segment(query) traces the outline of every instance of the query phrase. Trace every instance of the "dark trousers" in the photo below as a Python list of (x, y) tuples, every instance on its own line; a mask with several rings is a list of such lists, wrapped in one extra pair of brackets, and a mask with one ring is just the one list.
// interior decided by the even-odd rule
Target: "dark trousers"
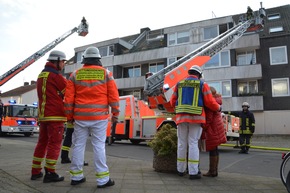
[(68, 157), (68, 153), (69, 155), (70, 148), (72, 144), (72, 135), (74, 131), (74, 128), (66, 128), (65, 136), (62, 147), (61, 150), (62, 148), (61, 155), (61, 159), (67, 159)]
[(239, 138), (239, 142), (240, 144), (241, 150), (246, 151), (248, 151), (251, 145), (252, 134), (240, 134)]

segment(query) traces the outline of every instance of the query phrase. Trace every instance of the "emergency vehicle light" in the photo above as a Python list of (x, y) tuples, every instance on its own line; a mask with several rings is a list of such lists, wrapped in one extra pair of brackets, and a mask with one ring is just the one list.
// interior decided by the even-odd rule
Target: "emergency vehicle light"
[(22, 123), (22, 121), (17, 121), (18, 125), (21, 125)]
[(16, 104), (16, 100), (9, 100), (8, 102), (11, 104)]
[(36, 102), (33, 103), (34, 106), (38, 106), (38, 103)]

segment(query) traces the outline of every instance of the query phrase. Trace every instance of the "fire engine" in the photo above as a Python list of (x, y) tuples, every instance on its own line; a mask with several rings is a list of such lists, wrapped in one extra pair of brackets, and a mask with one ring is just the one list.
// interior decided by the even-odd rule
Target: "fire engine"
[[(37, 111), (37, 106), (30, 105), (24, 104), (15, 104), (12, 100), (12, 103), (4, 104), (3, 114), (2, 121), (2, 129), (0, 126), (0, 134), (11, 133), (22, 133), (26, 136), (30, 136), (33, 132), (34, 133), (38, 132), (37, 119), (36, 121)], [(43, 56), (71, 35), (77, 32), (79, 36), (86, 36), (88, 33), (88, 28), (89, 26), (85, 18), (83, 17), (78, 27), (75, 27), (70, 30), (39, 50), (8, 71), (0, 76), (0, 86), (1, 86), (32, 64)], [(28, 111), (27, 115), (20, 113), (26, 109)]]
[[(109, 144), (115, 139), (128, 139), (133, 143), (140, 143), (140, 142), (148, 139), (152, 139), (157, 130), (162, 126), (162, 123), (170, 123), (176, 127), (174, 119), (174, 109), (169, 102), (170, 98), (173, 93), (173, 89), (176, 84), (187, 76), (188, 69), (193, 65), (197, 65), (202, 66), (210, 60), (214, 56), (239, 38), (245, 33), (258, 31), (263, 29), (263, 18), (266, 14), (265, 9), (261, 7), (258, 12), (258, 15), (245, 21), (241, 21), (236, 25), (227, 31), (206, 43), (200, 47), (183, 57), (154, 74), (148, 74), (144, 88), (144, 93), (147, 103), (149, 111), (145, 111), (142, 115), (143, 107), (136, 105), (140, 101), (133, 103), (134, 100), (128, 102), (129, 99), (125, 100), (126, 97), (121, 97), (120, 106), (121, 112), (119, 118), (119, 122), (111, 126), (112, 128), (108, 130)], [(239, 125), (239, 118), (227, 115), (225, 115), (225, 134), (229, 140), (236, 140), (240, 137), (238, 131)]]
[(3, 111), (2, 126), (0, 132), (1, 135), (12, 134), (24, 134), (24, 136), (30, 136), (35, 133), (39, 133), (39, 128), (37, 124), (37, 105), (33, 104), (29, 105), (30, 104), (16, 104), (16, 100), (10, 100), (9, 103), (3, 105)]
[(129, 95), (125, 96), (120, 96), (120, 113), (118, 119), (118, 123), (113, 124), (109, 123), (107, 131), (108, 143), (110, 145), (117, 140), (130, 140), (134, 144), (138, 144), (143, 141), (149, 140), (153, 138), (156, 132), (156, 128), (158, 128), (165, 124), (170, 117), (163, 114), (155, 111), (149, 108), (145, 101), (136, 99), (133, 95)]

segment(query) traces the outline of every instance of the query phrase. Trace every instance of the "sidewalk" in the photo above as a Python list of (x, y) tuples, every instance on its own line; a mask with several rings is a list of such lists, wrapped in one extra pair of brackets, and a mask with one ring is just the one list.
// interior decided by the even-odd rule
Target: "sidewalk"
[[(84, 166), (84, 172), (87, 179), (85, 183), (75, 186), (70, 186), (69, 164), (57, 164), (57, 172), (66, 177), (63, 182), (43, 184), (42, 179), (34, 181), (30, 180), (31, 157), (35, 144), (27, 142), (20, 142), (16, 140), (11, 140), (0, 137), (0, 193), (74, 193), (95, 193), (99, 192), (110, 193), (176, 193), (180, 192), (187, 193), (271, 193), (288, 193), (279, 178), (268, 178), (257, 176), (251, 176), (234, 173), (219, 172), (219, 176), (215, 178), (208, 178), (204, 177), (199, 180), (189, 180), (187, 175), (183, 177), (173, 174), (161, 173), (155, 172), (152, 166), (152, 162), (123, 158), (108, 156), (107, 161), (110, 171), (110, 175), (115, 182), (115, 186), (110, 187), (103, 189), (98, 189), (96, 185), (93, 165), (90, 160), (90, 166)], [(279, 140), (274, 140), (277, 146), (281, 143), (284, 147), (289, 144), (288, 139), (279, 138)], [(92, 152), (86, 152), (86, 159), (91, 160), (93, 156)], [(260, 143), (257, 138), (255, 143)], [(271, 142), (272, 140), (269, 139), (265, 141)]]

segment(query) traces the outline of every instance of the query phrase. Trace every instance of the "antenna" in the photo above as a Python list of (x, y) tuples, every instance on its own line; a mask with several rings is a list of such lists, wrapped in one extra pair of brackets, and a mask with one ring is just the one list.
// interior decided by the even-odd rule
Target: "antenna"
[(212, 10), (212, 18), (216, 18), (216, 16), (214, 12)]

